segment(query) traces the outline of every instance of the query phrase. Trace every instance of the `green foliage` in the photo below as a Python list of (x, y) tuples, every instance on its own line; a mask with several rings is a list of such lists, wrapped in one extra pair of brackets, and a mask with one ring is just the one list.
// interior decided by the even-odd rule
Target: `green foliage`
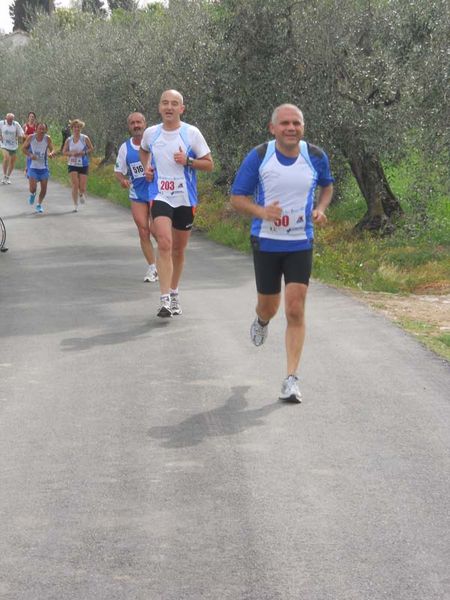
[(30, 31), (33, 27), (39, 14), (50, 14), (54, 7), (54, 0), (14, 0), (9, 6), (9, 13), (13, 23), (13, 30)]

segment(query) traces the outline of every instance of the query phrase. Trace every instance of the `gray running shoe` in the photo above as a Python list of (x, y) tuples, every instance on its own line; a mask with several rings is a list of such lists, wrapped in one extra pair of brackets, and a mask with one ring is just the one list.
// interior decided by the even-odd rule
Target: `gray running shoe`
[(79, 196), (79, 200), (81, 204), (85, 204), (86, 200), (86, 198), (85, 194), (80, 194)]
[(250, 334), (251, 340), (255, 346), (261, 346), (265, 341), (267, 337), (268, 333), (268, 323), (265, 325), (260, 325), (259, 321), (257, 316), (251, 325)]
[(168, 318), (172, 317), (171, 304), (170, 296), (162, 296), (160, 300), (160, 306), (157, 313), (157, 316), (163, 318)]
[(173, 316), (174, 315), (180, 315), (182, 314), (182, 310), (179, 301), (179, 296), (180, 295), (171, 293), (170, 296), (170, 308)]
[(158, 280), (158, 275), (155, 266), (149, 266), (145, 276), (144, 278), (144, 282), (157, 282)]
[(290, 401), (296, 403), (301, 403), (302, 399), (302, 396), (298, 386), (298, 378), (294, 375), (290, 375), (283, 380), (282, 385), (280, 396), (279, 395), (280, 400)]

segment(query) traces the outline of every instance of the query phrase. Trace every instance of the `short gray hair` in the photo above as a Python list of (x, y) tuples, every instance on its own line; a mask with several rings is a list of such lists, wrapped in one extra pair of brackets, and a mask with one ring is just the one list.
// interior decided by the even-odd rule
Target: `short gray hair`
[(274, 110), (271, 117), (271, 124), (275, 124), (277, 120), (279, 111), (283, 108), (289, 108), (294, 109), (299, 112), (300, 119), (302, 124), (304, 124), (304, 119), (302, 111), (295, 105), (287, 103), (280, 105), (274, 109)]

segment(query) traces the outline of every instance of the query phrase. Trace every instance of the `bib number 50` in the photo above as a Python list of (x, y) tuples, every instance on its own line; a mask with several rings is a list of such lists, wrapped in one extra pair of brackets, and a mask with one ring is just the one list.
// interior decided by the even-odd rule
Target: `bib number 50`
[(274, 221), (274, 225), (277, 227), (288, 227), (289, 225), (289, 216), (287, 215), (283, 215), (281, 218), (277, 219)]

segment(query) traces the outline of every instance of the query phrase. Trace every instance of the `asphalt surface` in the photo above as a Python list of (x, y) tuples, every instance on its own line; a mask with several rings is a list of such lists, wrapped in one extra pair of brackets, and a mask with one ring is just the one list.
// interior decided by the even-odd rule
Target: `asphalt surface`
[(449, 482), (450, 366), (419, 345), (412, 337), (345, 294), (313, 281), (307, 305), (308, 334), (301, 369), (302, 405), (283, 404), (277, 399), (284, 372), (284, 318), (282, 312), (273, 320), (265, 346), (253, 348), (247, 334), (254, 314), (255, 292), (250, 258), (209, 242), (196, 232), (191, 238), (181, 290), (183, 315), (166, 321), (155, 317), (159, 294), (156, 285), (142, 283), (145, 267), (129, 211), (93, 197), (78, 214), (71, 213), (70, 190), (50, 181), (45, 215), (36, 215), (28, 205), (24, 174), (16, 172), (12, 186), (0, 186), (0, 215), (6, 220), (8, 253), (0, 254), (0, 599), (5, 600), (446, 600), (450, 598)]

